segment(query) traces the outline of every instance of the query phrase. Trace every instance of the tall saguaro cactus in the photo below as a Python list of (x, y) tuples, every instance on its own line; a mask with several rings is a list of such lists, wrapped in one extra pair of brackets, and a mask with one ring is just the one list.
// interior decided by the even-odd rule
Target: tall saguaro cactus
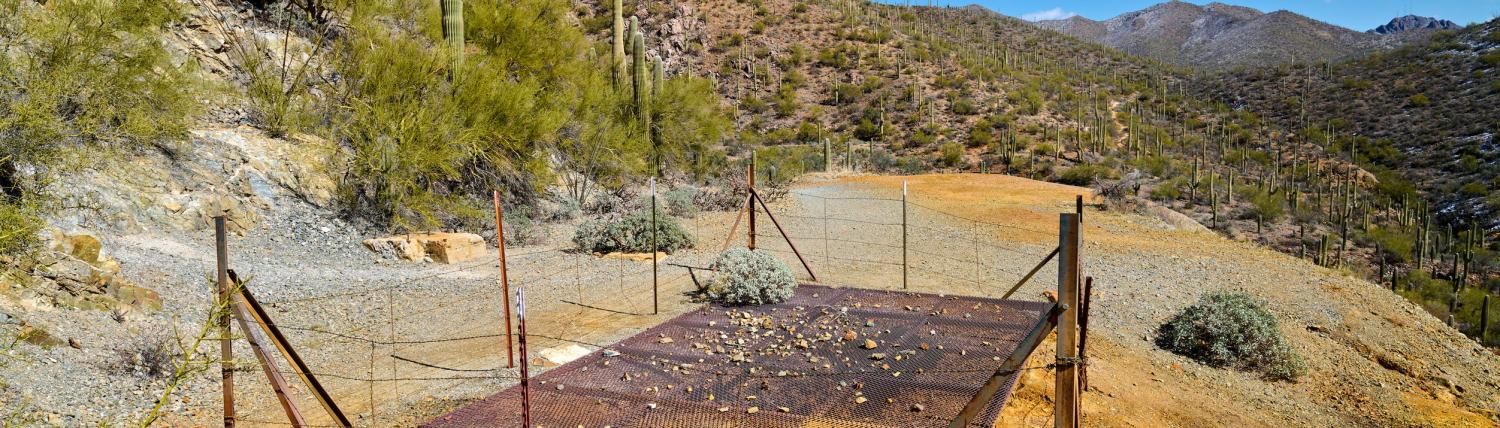
[[(646, 114), (646, 121), (650, 136), (654, 154), (654, 164), (657, 175), (660, 176), (662, 158), (660, 149), (663, 144), (662, 137), (659, 126), (654, 119), (650, 117), (650, 110)], [(656, 103), (663, 89), (664, 73), (664, 65), (662, 59), (659, 57), (652, 62), (652, 75), (649, 93), (650, 93), (649, 101), (652, 105)]]
[(644, 102), (647, 95), (647, 81), (644, 39), (643, 35), (639, 32), (634, 32), (631, 40), (632, 62), (632, 87), (633, 103), (636, 115), (647, 125), (650, 119)]
[(612, 13), (613, 15), (613, 26), (612, 39), (613, 37), (611, 63), (612, 83), (618, 88), (625, 73), (625, 35), (624, 20), (622, 15), (623, 5), (622, 0), (614, 0)]
[(463, 10), (463, 0), (441, 0), (442, 22), (442, 29), (444, 38), (451, 52), (450, 66), (454, 73), (464, 64), (464, 46), (465, 42)]

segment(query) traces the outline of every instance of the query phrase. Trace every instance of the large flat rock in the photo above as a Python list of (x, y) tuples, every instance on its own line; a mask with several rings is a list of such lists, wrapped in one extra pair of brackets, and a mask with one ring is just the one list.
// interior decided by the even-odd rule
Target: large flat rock
[(386, 258), (413, 261), (419, 261), (429, 259), (434, 262), (449, 264), (476, 259), (484, 254), (486, 244), (481, 236), (470, 233), (460, 233), (440, 232), (436, 233), (408, 234), (368, 239), (362, 242), (368, 249)]

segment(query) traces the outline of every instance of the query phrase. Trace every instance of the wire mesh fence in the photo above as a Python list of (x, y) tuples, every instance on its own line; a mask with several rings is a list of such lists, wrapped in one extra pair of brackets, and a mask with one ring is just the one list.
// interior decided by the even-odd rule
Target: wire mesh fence
[[(773, 213), (779, 226), (763, 220), (755, 232), (757, 248), (774, 254), (805, 276), (807, 271), (798, 269), (805, 260), (823, 284), (865, 287), (892, 288), (983, 296), (999, 296), (1019, 281), (1055, 248), (1056, 233), (1001, 223), (978, 220), (948, 213), (925, 205), (894, 198), (827, 196), (804, 192), (790, 192), (786, 202), (788, 212)], [(1037, 277), (1038, 283), (1055, 285), (1055, 278)], [(791, 243), (780, 234), (784, 230)]]
[[(260, 301), (355, 427), (413, 425), (514, 384), (520, 377), (513, 364), (547, 365), (572, 359), (600, 363), (597, 351), (607, 344), (670, 319), (653, 313), (654, 294), (663, 301), (663, 315), (691, 311), (695, 304), (682, 296), (695, 290), (694, 273), (662, 263), (655, 272), (649, 261), (613, 258), (557, 249), (523, 250), (507, 255), (511, 288), (527, 287), (529, 359), (509, 356), (504, 294), (495, 274), (500, 268), (497, 260), (477, 260), (449, 266), (431, 266), (414, 273), (384, 280), (350, 284), (332, 293), (308, 294), (274, 292), (301, 287), (295, 283), (268, 287)], [(828, 195), (794, 191), (772, 205), (775, 223), (761, 210), (754, 234), (757, 248), (772, 253), (800, 273), (803, 259), (817, 275), (818, 283), (833, 286), (923, 292), (928, 294), (1000, 297), (1055, 247), (1056, 233), (967, 218), (903, 199)], [(762, 381), (782, 394), (799, 394), (814, 398), (825, 388), (862, 381), (875, 392), (891, 381), (860, 370), (831, 370), (825, 377), (841, 381), (809, 381), (811, 370), (793, 378), (744, 372), (727, 381), (728, 369), (716, 376), (722, 396), (756, 395), (742, 390)], [(232, 362), (243, 375), (234, 390), (241, 403), (242, 424), (286, 425), (280, 406), (254, 360)], [(729, 221), (697, 218), (683, 222), (698, 238), (699, 249), (671, 255), (672, 265), (709, 267)], [(673, 412), (644, 413), (638, 408), (620, 409), (619, 417), (638, 422), (635, 426), (671, 426), (654, 422), (660, 418), (713, 421), (739, 427), (744, 418), (724, 419), (719, 413), (747, 414), (748, 405), (723, 411), (717, 406), (686, 406)], [(952, 384), (989, 376), (981, 367), (944, 378), (929, 365), (913, 365), (896, 389), (913, 389), (909, 383)], [(840, 420), (864, 420), (872, 426), (923, 426), (936, 414), (916, 415), (888, 409), (842, 416)], [(788, 402), (761, 406), (764, 421), (806, 422), (809, 414), (829, 414), (835, 410)], [(991, 373), (1014, 336), (976, 330), (954, 339), (989, 344), (991, 352), (977, 355)], [(311, 426), (334, 426), (306, 391), (294, 384), (291, 394)], [(641, 367), (692, 364), (695, 359), (665, 359), (659, 350), (623, 356)], [(922, 326), (960, 323), (942, 317), (971, 316), (953, 307), (954, 313), (913, 317)], [(566, 409), (575, 397), (556, 397), (550, 406)], [(1035, 279), (1039, 288), (1056, 285), (1050, 274)], [(954, 397), (940, 401), (919, 405), (945, 410)], [(931, 387), (911, 393), (932, 395), (952, 388)], [(237, 342), (236, 356), (251, 355), (241, 340)], [(776, 363), (790, 372), (800, 366), (789, 360)], [(915, 305), (932, 309), (946, 304), (940, 300)], [(923, 424), (888, 423), (921, 417)], [(291, 378), (295, 373), (283, 364), (276, 369)], [(745, 245), (746, 231), (731, 240)], [(940, 367), (956, 367), (957, 362), (943, 360)], [(635, 406), (627, 401), (615, 396), (615, 404)], [(706, 418), (693, 419), (686, 414), (706, 413)], [(884, 309), (905, 307), (888, 301)], [(865, 399), (892, 398), (874, 393)], [(913, 338), (923, 328), (910, 327)], [(605, 396), (589, 402), (611, 402)], [(780, 422), (754, 426), (782, 426)]]

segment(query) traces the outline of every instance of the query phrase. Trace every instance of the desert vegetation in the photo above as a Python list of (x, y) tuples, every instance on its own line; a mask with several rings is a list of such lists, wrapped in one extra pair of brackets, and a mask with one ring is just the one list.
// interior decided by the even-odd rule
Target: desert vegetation
[(195, 83), (190, 74), (173, 62), (159, 37), (163, 29), (180, 19), (182, 10), (173, 2), (65, 0), (46, 4), (19, 0), (0, 2), (0, 60), (0, 166), (0, 255), (24, 254), (36, 244), (45, 216), (61, 208), (60, 202), (50, 198), (48, 188), (69, 171), (85, 167), (101, 155), (157, 150), (179, 150), (191, 115), (198, 107), (191, 99)]
[(1268, 379), (1293, 381), (1307, 369), (1301, 359), (1289, 346), (1274, 316), (1264, 307), (1264, 303), (1244, 293), (1213, 293), (1205, 296), (1197, 303), (1188, 307), (1160, 327), (1156, 341), (1158, 346), (1215, 367), (1224, 367), (1256, 372)]
[(780, 303), (793, 296), (796, 286), (796, 281), (787, 265), (765, 251), (753, 250), (742, 248), (732, 248), (722, 253), (714, 259), (712, 265), (715, 270), (715, 275), (708, 285), (706, 291), (706, 297), (710, 301), (726, 305), (756, 305)]

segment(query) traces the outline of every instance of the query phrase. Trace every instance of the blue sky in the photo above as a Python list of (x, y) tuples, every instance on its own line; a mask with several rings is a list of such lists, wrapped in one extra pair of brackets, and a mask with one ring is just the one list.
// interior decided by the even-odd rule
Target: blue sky
[[(1473, 22), (1485, 22), (1500, 15), (1500, 0), (1219, 0), (1224, 3), (1251, 7), (1267, 12), (1284, 9), (1327, 22), (1362, 31), (1384, 24), (1394, 17), (1410, 14), (1448, 19), (1463, 25)], [(1075, 14), (1098, 20), (1108, 19), (1121, 13), (1137, 10), (1159, 3), (1164, 0), (1055, 0), (1029, 1), (1007, 0), (934, 0), (941, 3), (961, 6), (976, 3), (1006, 15), (1031, 19), (1065, 18)], [(878, 0), (889, 3), (905, 3), (905, 0)], [(1192, 0), (1195, 4), (1206, 4), (1210, 1)], [(912, 4), (926, 4), (921, 0), (913, 0)]]

